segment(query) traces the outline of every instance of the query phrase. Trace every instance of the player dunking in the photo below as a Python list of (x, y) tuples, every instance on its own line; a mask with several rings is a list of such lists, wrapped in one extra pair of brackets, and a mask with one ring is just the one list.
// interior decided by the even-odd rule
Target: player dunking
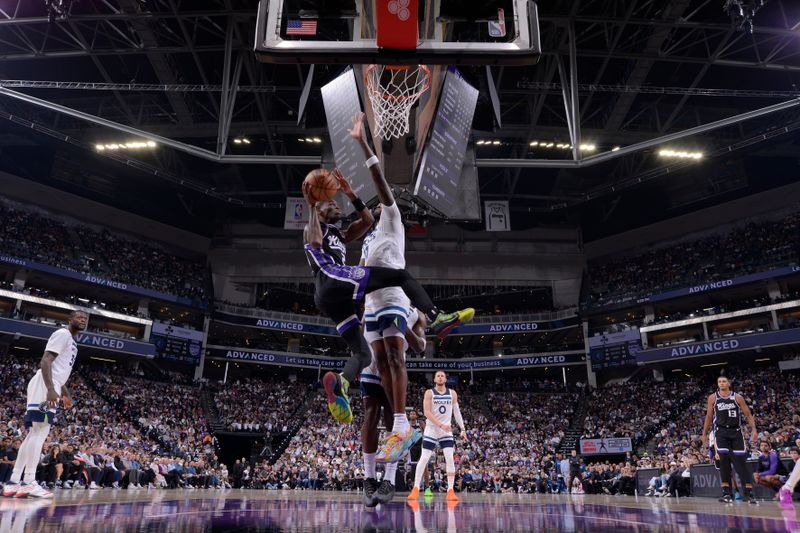
[(39, 486), (35, 480), (36, 471), (44, 444), (50, 430), (50, 424), (54, 417), (59, 399), (63, 402), (64, 408), (69, 409), (72, 404), (70, 393), (66, 386), (77, 356), (78, 349), (75, 338), (78, 333), (86, 328), (89, 316), (85, 311), (74, 311), (70, 314), (68, 326), (54, 332), (49, 338), (40, 364), (40, 368), (29, 382), (27, 388), (27, 410), (24, 419), (28, 433), (19, 449), (17, 458), (10, 481), (3, 486), (3, 496), (21, 498), (27, 497), (42, 498), (52, 498), (53, 494)]
[(454, 437), (451, 424), (454, 417), (460, 429), (462, 437), (467, 441), (467, 435), (460, 411), (456, 392), (446, 386), (447, 376), (445, 372), (440, 370), (435, 373), (434, 379), (435, 387), (426, 391), (423, 404), (423, 408), (426, 419), (426, 424), (423, 434), (422, 453), (419, 461), (416, 465), (414, 487), (408, 496), (408, 500), (418, 500), (420, 483), (425, 472), (429, 461), (437, 444), (442, 449), (446, 462), (446, 471), (448, 483), (447, 501), (458, 501), (455, 491)]
[[(318, 309), (336, 323), (337, 330), (353, 353), (340, 375), (329, 371), (322, 379), (328, 401), (328, 408), (336, 421), (347, 423), (353, 420), (348, 395), (350, 383), (372, 361), (369, 347), (360, 330), (360, 321), (356, 313), (356, 302), (362, 300), (369, 292), (388, 287), (401, 287), (414, 305), (431, 320), (430, 328), (441, 338), (474, 313), (474, 309), (446, 314), (437, 309), (423, 288), (406, 270), (377, 267), (347, 266), (345, 262), (346, 244), (364, 236), (373, 224), (374, 218), (361, 199), (356, 196), (346, 179), (337, 171), (333, 172), (342, 191), (352, 202), (360, 218), (341, 231), (335, 226), (343, 217), (336, 201), (312, 202), (309, 188), (304, 184), (303, 195), (311, 207), (309, 221), (304, 231), (305, 252), (315, 278), (315, 303)], [(384, 181), (378, 160), (369, 147), (363, 133), (363, 113), (357, 113), (353, 118), (353, 127), (348, 133), (360, 143), (367, 159), (366, 164), (377, 187)]]
[[(387, 431), (391, 431), (397, 422), (396, 414), (392, 414), (391, 393), (391, 383), (386, 381), (387, 369), (385, 348), (382, 342), (374, 342), (369, 346), (373, 351), (372, 363), (361, 372), (360, 381), (365, 414), (362, 429), (362, 447), (365, 475), (363, 500), (367, 507), (373, 507), (379, 503), (388, 503), (394, 497), (397, 460), (386, 462), (382, 481), (378, 485), (376, 473), (376, 452), (378, 448), (378, 427), (382, 408)], [(415, 352), (424, 352), (426, 319), (413, 308), (407, 320), (411, 327), (407, 328), (404, 342)], [(417, 431), (416, 436), (409, 439), (412, 443), (420, 437)]]
[(730, 390), (730, 381), (726, 376), (721, 376), (717, 379), (718, 391), (708, 396), (707, 409), (702, 435), (703, 447), (707, 449), (709, 430), (713, 424), (716, 451), (719, 456), (721, 482), (723, 494), (719, 501), (726, 503), (732, 503), (731, 480), (732, 475), (731, 466), (732, 462), (744, 485), (744, 497), (752, 504), (757, 504), (753, 492), (753, 478), (746, 466), (747, 456), (747, 449), (741, 425), (742, 414), (747, 419), (751, 430), (751, 441), (753, 445), (757, 444), (758, 434), (753, 416), (743, 397)]

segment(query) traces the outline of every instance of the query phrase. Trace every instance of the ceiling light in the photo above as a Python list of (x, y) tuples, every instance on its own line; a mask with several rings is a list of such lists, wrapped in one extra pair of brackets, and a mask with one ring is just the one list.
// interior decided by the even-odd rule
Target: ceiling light
[(105, 146), (101, 144), (97, 144), (95, 147), (97, 151), (101, 151), (105, 150)]
[(582, 151), (592, 151), (596, 150), (596, 145), (592, 144), (583, 144), (579, 146)]
[(242, 141), (245, 144), (251, 144), (250, 140), (247, 138), (243, 138)]
[(236, 144), (241, 144), (243, 140), (236, 138), (232, 141)]
[(315, 141), (313, 142), (317, 143), (321, 143), (323, 139), (316, 137), (312, 139)]
[(300, 142), (305, 142), (305, 139), (303, 138), (298, 138), (297, 140)]
[(312, 143), (314, 142), (313, 138), (308, 137), (306, 138), (305, 139), (306, 142)]
[(550, 148), (554, 146), (554, 143), (552, 142), (550, 142), (545, 145), (546, 148)]
[(611, 151), (614, 152), (618, 151), (619, 149), (620, 151), (620, 146), (614, 146)]
[(539, 142), (537, 141), (532, 141), (530, 144), (530, 146), (534, 147), (538, 146)]
[(495, 140), (491, 143), (494, 145), (500, 145), (501, 143), (501, 141), (499, 140)]
[(157, 143), (153, 141), (147, 141), (147, 147), (152, 148), (156, 147)]
[(664, 149), (659, 151), (659, 156), (669, 158), (690, 159), (700, 160), (703, 156), (703, 152), (696, 152), (681, 150)]
[(482, 140), (478, 140), (477, 142), (476, 140), (476, 145), (483, 145), (484, 143), (484, 141)]

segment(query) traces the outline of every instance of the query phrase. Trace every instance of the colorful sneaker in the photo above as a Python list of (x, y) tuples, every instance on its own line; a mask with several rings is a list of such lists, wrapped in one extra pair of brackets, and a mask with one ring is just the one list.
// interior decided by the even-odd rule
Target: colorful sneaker
[(455, 501), (455, 502), (459, 501), (459, 497), (455, 493), (454, 489), (450, 488), (447, 492), (446, 500), (449, 501)]
[(730, 493), (724, 491), (722, 496), (718, 501), (722, 503), (726, 503), (728, 504), (733, 503), (733, 499)]
[(421, 438), (421, 433), (416, 429), (409, 427), (404, 433), (396, 432), (392, 432), (387, 435), (376, 456), (376, 461), (389, 463), (398, 461), (406, 451)]
[(2, 495), (5, 497), (14, 497), (19, 489), (20, 484), (15, 482), (8, 482), (3, 486), (3, 490)]
[(413, 513), (419, 513), (420, 511), (420, 507), (419, 503), (416, 498), (412, 500), (407, 500), (407, 505), (411, 508)]
[(424, 496), (427, 500), (427, 498), (431, 498), (433, 497), (433, 493), (430, 487), (429, 487), (425, 489)]
[(794, 507), (792, 495), (792, 492), (782, 486), (779, 491), (780, 506), (785, 509), (793, 509)]
[(453, 329), (466, 322), (471, 321), (474, 317), (475, 312), (474, 308), (468, 308), (451, 313), (440, 313), (429, 326), (431, 331), (436, 334), (440, 340), (445, 338)]
[(349, 382), (343, 375), (332, 372), (327, 372), (323, 378), (323, 384), (327, 397), (329, 410), (335, 420), (340, 423), (351, 423), (353, 416), (349, 400), (347, 395), (349, 388)]
[(419, 496), (420, 492), (419, 487), (414, 487), (410, 492), (408, 496), (407, 495), (407, 500), (411, 501), (415, 501), (419, 499)]

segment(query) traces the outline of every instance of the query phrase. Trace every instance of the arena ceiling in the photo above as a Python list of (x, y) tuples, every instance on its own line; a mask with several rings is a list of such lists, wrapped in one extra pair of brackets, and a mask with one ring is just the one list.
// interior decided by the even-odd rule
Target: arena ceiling
[[(555, 0), (539, 2), (542, 60), (533, 67), (494, 67), (493, 76), (499, 97), (502, 128), (493, 119), (483, 67), (461, 69), (482, 92), (474, 124), (474, 139), (499, 143), (476, 145), (482, 198), (510, 199), (515, 228), (555, 224), (581, 224), (586, 240), (797, 180), (800, 105), (668, 143), (671, 148), (704, 152), (702, 161), (667, 159), (658, 155), (661, 145), (625, 154), (625, 147), (800, 97), (800, 2), (769, 0), (754, 16), (752, 34), (723, 10), (725, 0)], [(0, 0), (0, 75), (4, 88), (219, 153), (224, 145), (227, 156), (267, 156), (276, 161), (320, 158), (324, 143), (299, 142), (299, 138), (327, 137), (319, 87), (343, 70), (341, 66), (317, 65), (307, 112), (298, 125), (299, 96), (309, 68), (303, 65), (261, 65), (252, 54), (257, 2), (241, 0), (41, 0)], [(117, 131), (0, 94), (0, 169), (205, 234), (212, 234), (225, 219), (258, 219), (273, 225), (282, 225), (281, 203), (287, 195), (296, 195), (309, 164), (216, 163), (165, 147), (149, 151), (98, 154), (94, 145), (125, 140)], [(562, 88), (569, 89), (572, 45), (577, 73), (581, 138), (599, 153), (622, 147), (621, 156), (589, 166), (571, 166), (571, 151), (531, 147), (532, 142), (570, 143)], [(48, 6), (65, 8), (48, 19)], [(530, 163), (542, 159), (556, 160), (548, 164)], [(559, 60), (567, 74), (559, 75)], [(233, 142), (246, 137), (250, 144)]]

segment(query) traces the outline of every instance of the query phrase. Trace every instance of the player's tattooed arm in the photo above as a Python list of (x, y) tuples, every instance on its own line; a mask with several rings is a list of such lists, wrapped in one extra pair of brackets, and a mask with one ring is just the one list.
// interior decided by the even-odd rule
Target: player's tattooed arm
[[(394, 204), (394, 197), (390, 186), (385, 178), (379, 162), (370, 166), (369, 168), (379, 199), (380, 203), (386, 206), (390, 206)], [(375, 156), (368, 143), (364, 134), (364, 129), (363, 125), (365, 114), (362, 112), (357, 112), (352, 119), (353, 127), (347, 131), (360, 145), (367, 160)]]
[(309, 211), (309, 221), (304, 230), (304, 242), (313, 248), (317, 249), (322, 246), (323, 235), (316, 207), (316, 202), (312, 202), (309, 192), (305, 183), (303, 184), (303, 194), (310, 208)]
[(53, 383), (52, 376), (52, 365), (58, 354), (49, 351), (45, 351), (40, 363), (43, 380), (47, 389), (47, 395), (46, 402), (49, 407), (55, 407), (60, 396)]

